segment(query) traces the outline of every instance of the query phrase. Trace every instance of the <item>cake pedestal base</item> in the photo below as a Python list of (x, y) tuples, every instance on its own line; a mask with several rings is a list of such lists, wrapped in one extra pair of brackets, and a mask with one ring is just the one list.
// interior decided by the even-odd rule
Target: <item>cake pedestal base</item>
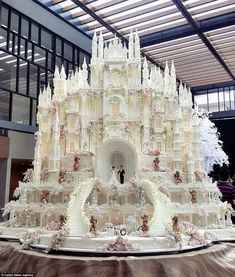
[(134, 277), (138, 276), (153, 277), (157, 276), (166, 277), (189, 276), (204, 276), (211, 277), (222, 276), (227, 277), (235, 275), (235, 244), (231, 243), (222, 243), (213, 245), (205, 249), (187, 253), (169, 255), (134, 257), (82, 257), (59, 255), (49, 255), (28, 250), (19, 250), (19, 243), (0, 242), (0, 273), (34, 273), (34, 276), (41, 277), (49, 276), (68, 277), (66, 276), (74, 277), (79, 275), (79, 277), (96, 276), (102, 276), (106, 277), (113, 276), (117, 276)]

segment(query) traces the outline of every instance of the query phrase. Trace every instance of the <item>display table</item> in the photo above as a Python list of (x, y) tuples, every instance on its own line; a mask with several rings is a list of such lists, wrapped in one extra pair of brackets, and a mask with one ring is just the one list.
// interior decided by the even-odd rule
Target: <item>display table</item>
[(222, 243), (213, 245), (205, 249), (179, 254), (153, 256), (137, 257), (132, 256), (126, 257), (83, 257), (48, 254), (27, 250), (21, 250), (18, 243), (0, 241), (0, 277), (2, 273), (34, 273), (34, 277), (71, 277), (75, 276), (84, 277), (112, 277), (121, 276), (125, 277), (160, 276), (177, 277), (192, 276), (213, 277), (217, 276), (230, 277), (235, 275), (235, 243)]

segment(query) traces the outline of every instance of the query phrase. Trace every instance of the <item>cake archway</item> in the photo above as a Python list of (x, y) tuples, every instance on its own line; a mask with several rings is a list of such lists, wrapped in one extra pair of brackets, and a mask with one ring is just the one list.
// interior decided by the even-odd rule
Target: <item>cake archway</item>
[(136, 175), (138, 162), (138, 157), (135, 148), (128, 142), (122, 139), (109, 139), (101, 145), (97, 151), (96, 156), (96, 176), (100, 177), (104, 182), (109, 182), (111, 168), (113, 165), (118, 168), (121, 164), (126, 172), (125, 177), (125, 181), (128, 181), (132, 177)]

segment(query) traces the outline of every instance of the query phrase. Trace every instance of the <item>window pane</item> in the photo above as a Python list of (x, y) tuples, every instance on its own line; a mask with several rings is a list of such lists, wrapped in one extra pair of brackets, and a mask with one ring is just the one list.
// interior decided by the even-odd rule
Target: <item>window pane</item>
[(215, 93), (208, 93), (209, 108), (209, 112), (215, 112), (219, 111), (218, 104), (218, 94), (217, 92)]
[(13, 52), (14, 54), (18, 55), (18, 36), (14, 35), (14, 43)]
[(13, 42), (14, 44), (13, 39), (13, 35), (14, 34), (10, 33), (9, 40), (9, 51), (12, 52), (13, 48)]
[(29, 24), (28, 20), (27, 20), (24, 18), (22, 18), (21, 29), (21, 36), (28, 38), (29, 28)]
[(0, 119), (3, 120), (9, 120), (9, 107), (10, 97), (10, 93), (2, 90), (0, 90)]
[(27, 60), (32, 61), (32, 43), (28, 42), (28, 47), (26, 55), (26, 59), (29, 59)]
[(13, 12), (11, 12), (11, 22), (10, 29), (18, 33), (19, 23), (19, 18), (18, 14), (17, 14)]
[(20, 56), (24, 58), (27, 58), (26, 51), (25, 53), (26, 48), (27, 47), (25, 47), (27, 43), (25, 39), (21, 38), (20, 41), (20, 48), (21, 46), (20, 51)]
[(72, 56), (73, 58), (73, 50), (71, 45), (67, 43), (64, 43), (64, 58), (70, 60), (68, 61), (72, 61), (73, 60)]
[(220, 88), (219, 91), (219, 105), (220, 111), (224, 111), (224, 95), (223, 88)]
[(68, 63), (68, 75), (67, 73), (68, 76), (73, 73), (74, 69), (73, 68), (73, 64), (72, 63)]
[(21, 95), (13, 94), (13, 98), (12, 113), (12, 121), (23, 124), (29, 124), (30, 103), (30, 99)]
[(41, 66), (45, 67), (46, 55), (46, 51), (39, 47), (35, 46), (34, 51), (34, 63), (35, 63)]
[(231, 108), (233, 111), (235, 109), (234, 100), (234, 92), (235, 94), (234, 87), (232, 86), (230, 86), (230, 94)]
[(52, 48), (52, 35), (48, 32), (47, 31), (42, 29), (41, 34), (41, 45), (51, 50)]
[(57, 38), (56, 39), (56, 54), (60, 55), (61, 57), (62, 47), (62, 43), (61, 39)]
[(224, 91), (225, 101), (225, 110), (230, 110), (231, 109), (230, 106), (230, 101), (229, 92), (229, 88), (226, 87)]
[(35, 126), (36, 126), (36, 120), (37, 106), (37, 101), (33, 99), (32, 115), (32, 125)]
[(53, 66), (52, 64), (53, 58), (52, 54), (49, 52), (47, 53), (48, 57), (47, 55), (47, 61), (48, 65), (47, 63), (48, 69), (48, 70), (52, 70)]
[(56, 57), (56, 65), (57, 65), (59, 69), (61, 69), (62, 61), (63, 60), (59, 57)]
[(28, 62), (24, 62), (26, 61), (20, 59), (19, 64), (19, 93), (26, 95), (27, 91), (27, 72)]
[(45, 86), (47, 86), (45, 79), (46, 79), (45, 76), (46, 78), (46, 73), (45, 69), (41, 68), (40, 69), (40, 81), (39, 79), (40, 90), (43, 90)]
[(38, 43), (39, 31), (38, 26), (32, 23), (31, 30), (31, 40), (35, 42), (36, 43)]
[(205, 109), (203, 110), (208, 111), (207, 102), (207, 94), (203, 94), (201, 95), (195, 95), (195, 99), (194, 97), (196, 103), (199, 107)]
[(79, 50), (77, 49), (75, 49), (75, 53), (74, 60), (76, 65), (80, 64), (79, 63), (79, 55), (78, 54)]
[(2, 7), (1, 18), (1, 25), (5, 26), (6, 27), (7, 27), (8, 21), (8, 15), (9, 17), (8, 9), (4, 7)]
[(6, 44), (7, 44), (6, 40), (7, 36), (7, 32), (4, 30), (0, 28), (0, 47), (4, 49), (6, 49)]
[(28, 77), (30, 78), (29, 83), (30, 81), (29, 86), (29, 95), (36, 98), (37, 96), (38, 86), (37, 88), (38, 72), (38, 67), (32, 64), (30, 64), (30, 68), (29, 72), (30, 76)]
[(17, 59), (13, 56), (6, 53), (2, 51), (0, 51), (0, 69), (1, 67), (0, 74), (0, 87), (15, 91), (16, 89), (16, 71)]

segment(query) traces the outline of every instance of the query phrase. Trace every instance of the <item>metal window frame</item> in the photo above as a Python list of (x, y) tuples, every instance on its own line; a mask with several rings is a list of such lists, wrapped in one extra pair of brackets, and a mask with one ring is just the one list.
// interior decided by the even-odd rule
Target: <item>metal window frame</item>
[[(35, 130), (35, 127), (30, 125), (33, 123), (33, 102), (38, 101), (38, 97), (40, 90), (40, 70), (45, 71), (45, 80), (47, 85), (49, 81), (48, 72), (53, 73), (55, 68), (56, 60), (56, 56), (63, 62), (67, 64), (69, 63), (73, 65), (74, 69), (79, 61), (75, 61), (75, 57), (74, 53), (76, 50), (78, 59), (80, 55), (80, 51), (84, 52), (88, 56), (90, 61), (91, 54), (87, 52), (64, 38), (48, 29), (47, 27), (42, 25), (35, 21), (31, 18), (13, 8), (4, 2), (4, 3), (0, 0), (0, 17), (1, 15), (1, 7), (4, 6), (8, 11), (8, 17), (7, 26), (0, 26), (4, 30), (6, 31), (6, 49), (0, 47), (0, 50), (9, 55), (13, 56), (17, 59), (16, 74), (16, 86), (15, 90), (11, 90), (0, 86), (0, 89), (9, 93), (9, 112), (8, 117), (9, 121), (12, 121), (13, 94), (15, 94), (23, 96), (29, 99), (30, 103), (29, 117), (29, 127), (33, 128), (17, 128), (21, 131), (25, 130), (30, 133), (30, 130)], [(27, 64), (27, 73), (26, 80), (27, 78), (26, 89), (26, 94), (19, 93), (19, 85), (20, 59), (25, 61)], [(37, 97), (31, 96), (30, 91), (30, 65), (33, 65), (37, 67)], [(46, 55), (45, 66), (40, 65), (34, 61), (35, 51), (36, 46), (45, 51)], [(49, 33), (52, 37), (52, 49), (49, 49), (41, 45), (41, 41), (42, 29)], [(11, 30), (11, 16), (12, 12), (16, 13), (19, 17), (18, 26), (18, 32)], [(72, 61), (67, 60), (64, 56), (64, 43), (66, 42), (71, 46), (73, 50), (72, 57)], [(38, 25), (38, 44), (31, 40), (32, 24)], [(22, 17), (28, 22), (28, 37), (22, 36)], [(56, 38), (60, 39), (62, 43), (62, 51), (60, 56), (56, 52)], [(14, 51), (14, 45), (10, 45), (10, 39), (12, 35), (14, 40), (18, 39), (17, 44), (18, 48), (17, 51)], [(27, 53), (30, 43), (32, 46), (32, 51), (31, 53), (32, 59), (28, 59)], [(3, 125), (5, 126), (10, 125), (18, 126), (17, 123), (12, 122), (8, 123), (0, 124), (0, 129)], [(20, 55), (21, 42), (23, 42), (25, 51), (24, 55)], [(51, 70), (48, 66), (48, 56), (49, 52), (51, 55)], [(12, 51), (10, 51), (10, 46), (12, 47)]]

